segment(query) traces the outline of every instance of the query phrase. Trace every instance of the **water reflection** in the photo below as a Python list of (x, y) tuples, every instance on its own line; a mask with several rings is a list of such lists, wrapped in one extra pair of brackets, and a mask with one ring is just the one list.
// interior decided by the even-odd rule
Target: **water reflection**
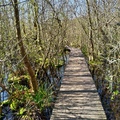
[[(57, 68), (55, 72), (55, 73), (57, 77), (52, 76), (52, 72), (49, 68), (47, 71), (47, 75), (48, 75), (50, 80), (50, 84), (53, 85), (53, 89), (54, 91), (58, 91), (60, 87), (61, 83), (62, 80), (64, 76), (64, 72), (65, 66), (68, 62), (69, 56), (70, 55), (64, 55), (64, 56), (60, 58), (60, 60), (64, 60), (66, 62), (64, 63), (66, 64), (62, 66)], [(1, 119), (3, 120), (13, 120), (14, 118), (14, 116), (8, 105), (7, 106), (3, 106), (2, 112), (4, 113), (4, 118)], [(3, 91), (1, 87), (0, 86), (0, 91), (2, 91), (0, 94), (0, 102), (2, 102), (8, 99), (9, 95), (7, 91)], [(7, 87), (5, 88), (9, 88), (8, 78), (9, 76), (9, 72), (5, 72), (5, 76), (2, 82), (4, 83), (1, 83)], [(13, 69), (14, 70), (16, 71), (15, 66), (14, 64)], [(50, 108), (49, 110), (49, 108), (45, 109), (50, 112)], [(47, 82), (46, 87), (46, 88), (48, 87)], [(51, 112), (49, 115), (49, 118), (50, 116)], [(48, 113), (49, 112), (45, 113), (48, 114)], [(54, 86), (55, 85), (57, 86)], [(54, 98), (53, 99), (54, 101)]]
[[(9, 95), (7, 91), (3, 91), (2, 90), (1, 86), (0, 88), (0, 92), (1, 90), (2, 92), (0, 94), (0, 101), (2, 102), (6, 100), (7, 100)], [(6, 71), (5, 76), (3, 80), (3, 83), (7, 88), (8, 84), (8, 79), (9, 73), (7, 72)]]

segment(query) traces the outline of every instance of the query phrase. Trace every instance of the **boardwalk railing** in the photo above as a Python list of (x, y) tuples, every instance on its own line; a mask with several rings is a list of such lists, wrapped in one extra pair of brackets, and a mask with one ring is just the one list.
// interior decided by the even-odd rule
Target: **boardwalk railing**
[(64, 78), (62, 82), (59, 94), (57, 99), (51, 116), (51, 120), (107, 120), (105, 113), (101, 104), (101, 102), (98, 94), (93, 80), (90, 73), (86, 63), (83, 55), (80, 50), (76, 49), (72, 49), (71, 52), (68, 65), (66, 67), (64, 75)]

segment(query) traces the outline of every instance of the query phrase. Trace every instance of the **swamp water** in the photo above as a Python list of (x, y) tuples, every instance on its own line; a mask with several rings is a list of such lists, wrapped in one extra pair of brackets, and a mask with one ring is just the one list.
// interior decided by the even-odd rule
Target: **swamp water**
[(114, 114), (111, 108), (110, 103), (111, 99), (109, 95), (109, 94), (106, 93), (106, 88), (104, 87), (107, 83), (108, 82), (104, 80), (104, 82), (100, 79), (98, 79), (98, 78), (95, 74), (91, 76), (93, 76), (93, 79), (96, 85), (98, 93), (100, 97), (104, 110), (107, 117), (107, 120), (116, 120), (114, 116)]
[(108, 84), (106, 80), (103, 81), (102, 79), (97, 76), (96, 72), (94, 72), (92, 71), (90, 66), (88, 62), (88, 60), (86, 57), (86, 62), (88, 66), (90, 72), (94, 81), (95, 85), (97, 89), (97, 91), (99, 95), (102, 105), (106, 115), (107, 119), (108, 120), (116, 120), (116, 119), (110, 105), (110, 101), (111, 99), (109, 95), (110, 94), (106, 94), (106, 87), (104, 86), (108, 86), (105, 84)]
[[(60, 88), (61, 82), (63, 80), (64, 74), (65, 66), (68, 62), (69, 58), (69, 55), (66, 55), (60, 58), (63, 59), (65, 61), (65, 65), (62, 66), (58, 68), (57, 67), (56, 74), (60, 79), (58, 80), (57, 78), (53, 78), (51, 75), (51, 72), (48, 68), (47, 72), (48, 77), (49, 76), (51, 83), (51, 84), (55, 84), (57, 85), (53, 87), (53, 91), (57, 94)], [(2, 111), (2, 112), (4, 115), (0, 120), (15, 120), (14, 117), (15, 119), (14, 113), (10, 110), (9, 106), (3, 106)], [(50, 120), (50, 117), (52, 113), (52, 109), (54, 108), (51, 107), (47, 107), (43, 112), (44, 120)], [(9, 95), (7, 92), (8, 91), (2, 91), (0, 94), (0, 102), (3, 102), (8, 99)], [(6, 86), (8, 86), (8, 80), (9, 74), (10, 73), (6, 72), (5, 77), (3, 81), (3, 84)], [(56, 98), (54, 96), (53, 100), (54, 102)], [(1, 86), (0, 89), (1, 90), (2, 90)], [(39, 118), (37, 119), (39, 120)]]

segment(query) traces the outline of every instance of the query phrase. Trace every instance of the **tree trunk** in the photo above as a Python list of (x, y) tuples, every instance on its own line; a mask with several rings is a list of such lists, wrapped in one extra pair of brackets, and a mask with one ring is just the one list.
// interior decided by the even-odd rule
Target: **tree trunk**
[(95, 57), (94, 52), (95, 52), (94, 49), (93, 34), (93, 30), (92, 32), (93, 28), (92, 20), (91, 16), (90, 7), (89, 0), (86, 0), (88, 12), (89, 25), (90, 27), (89, 34), (89, 38), (91, 45), (92, 49), (92, 53), (93, 59), (93, 61)]
[(37, 80), (36, 80), (34, 71), (33, 70), (28, 59), (28, 57), (26, 53), (22, 39), (20, 25), (19, 15), (18, 4), (17, 0), (14, 0), (14, 11), (16, 23), (16, 28), (18, 40), (21, 54), (23, 58), (24, 62), (25, 65), (29, 74), (31, 79), (30, 82), (31, 87), (34, 92), (37, 92), (38, 88)]

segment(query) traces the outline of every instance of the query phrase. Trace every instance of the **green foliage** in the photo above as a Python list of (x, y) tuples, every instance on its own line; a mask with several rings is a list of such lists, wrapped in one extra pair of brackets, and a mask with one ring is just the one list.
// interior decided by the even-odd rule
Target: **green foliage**
[(36, 61), (41, 67), (44, 63), (44, 67), (47, 68), (50, 66), (52, 66), (56, 68), (56, 67), (60, 67), (64, 65), (64, 60), (61, 60), (59, 57), (59, 55), (56, 59), (56, 57), (51, 58), (47, 58), (46, 57), (45, 62), (43, 58), (38, 58)]
[(56, 67), (60, 67), (64, 65), (64, 61), (62, 60), (58, 60), (58, 64), (57, 62)]
[[(15, 90), (14, 91), (8, 100), (7, 100), (3, 102), (2, 101), (2, 105), (6, 105), (5, 104), (9, 105), (11, 110), (16, 112), (16, 115), (23, 117), (21, 118), (28, 117), (29, 117), (30, 114), (32, 114), (32, 112), (36, 110), (36, 108), (40, 110), (39, 112), (41, 112), (47, 107), (51, 106), (52, 100), (53, 100), (53, 96), (52, 87), (46, 88), (44, 84), (40, 86), (38, 91), (37, 93), (33, 93), (29, 91), (29, 89), (24, 86), (17, 84), (15, 84), (14, 87)], [(32, 106), (32, 110), (31, 108)]]
[(50, 88), (45, 88), (44, 85), (41, 85), (39, 88), (38, 92), (33, 96), (33, 100), (39, 107), (41, 111), (45, 109), (43, 108), (50, 106), (52, 101), (52, 96), (53, 98), (52, 94), (53, 94), (50, 86)]
[[(22, 92), (18, 91), (18, 92), (14, 92), (14, 94), (5, 102), (9, 103), (10, 108), (11, 110), (16, 112), (16, 116), (17, 115), (21, 116), (24, 115), (28, 108), (27, 109), (26, 104), (29, 104), (26, 102), (31, 101), (31, 96), (32, 94), (27, 91), (20, 91)], [(7, 103), (2, 103), (5, 104)]]
[(6, 100), (2, 102), (1, 105), (2, 106), (3, 105), (7, 105), (11, 102), (8, 100)]
[(19, 82), (20, 78), (16, 76), (13, 76), (13, 74), (9, 74), (9, 77), (8, 82), (12, 82), (17, 83)]
[(113, 91), (111, 98), (111, 100), (114, 100), (116, 96), (120, 93), (117, 89), (116, 91)]
[(23, 108), (23, 107), (19, 109), (19, 111), (18, 115), (22, 115), (26, 112), (26, 108)]
[(21, 120), (35, 120), (31, 118), (32, 117), (27, 115), (22, 115)]
[(11, 110), (16, 110), (19, 102), (17, 101), (19, 100), (12, 100), (12, 103), (10, 105)]
[(88, 62), (90, 70), (95, 72), (96, 70), (96, 73), (98, 76), (102, 74), (103, 70), (101, 69), (101, 65), (104, 64), (100, 61), (97, 61), (92, 60), (88, 61)]
[(58, 58), (53, 58), (51, 62), (51, 65), (55, 67), (60, 67), (64, 65), (64, 61)]
[(22, 109), (24, 112), (25, 108), (24, 111), (22, 108), (21, 110), (21, 105), (24, 106), (30, 98), (31, 94), (31, 92), (30, 94), (28, 90), (24, 90), (22, 89), (24, 88), (20, 89), (22, 87), (17, 88), (20, 90), (16, 90), (9, 99), (10, 105), (11, 110), (16, 111), (17, 111), (17, 114), (22, 113)]
[(81, 47), (81, 49), (82, 53), (86, 56), (84, 57), (88, 57), (89, 53), (88, 55), (87, 45), (85, 45)]
[(103, 64), (101, 63), (103, 62), (99, 61), (90, 60), (89, 63), (90, 65), (95, 67), (101, 65)]
[(21, 75), (17, 75), (16, 73), (16, 75), (12, 73), (9, 74), (8, 82), (11, 83), (18, 83), (23, 79), (29, 80), (30, 78), (31, 77), (27, 74)]

